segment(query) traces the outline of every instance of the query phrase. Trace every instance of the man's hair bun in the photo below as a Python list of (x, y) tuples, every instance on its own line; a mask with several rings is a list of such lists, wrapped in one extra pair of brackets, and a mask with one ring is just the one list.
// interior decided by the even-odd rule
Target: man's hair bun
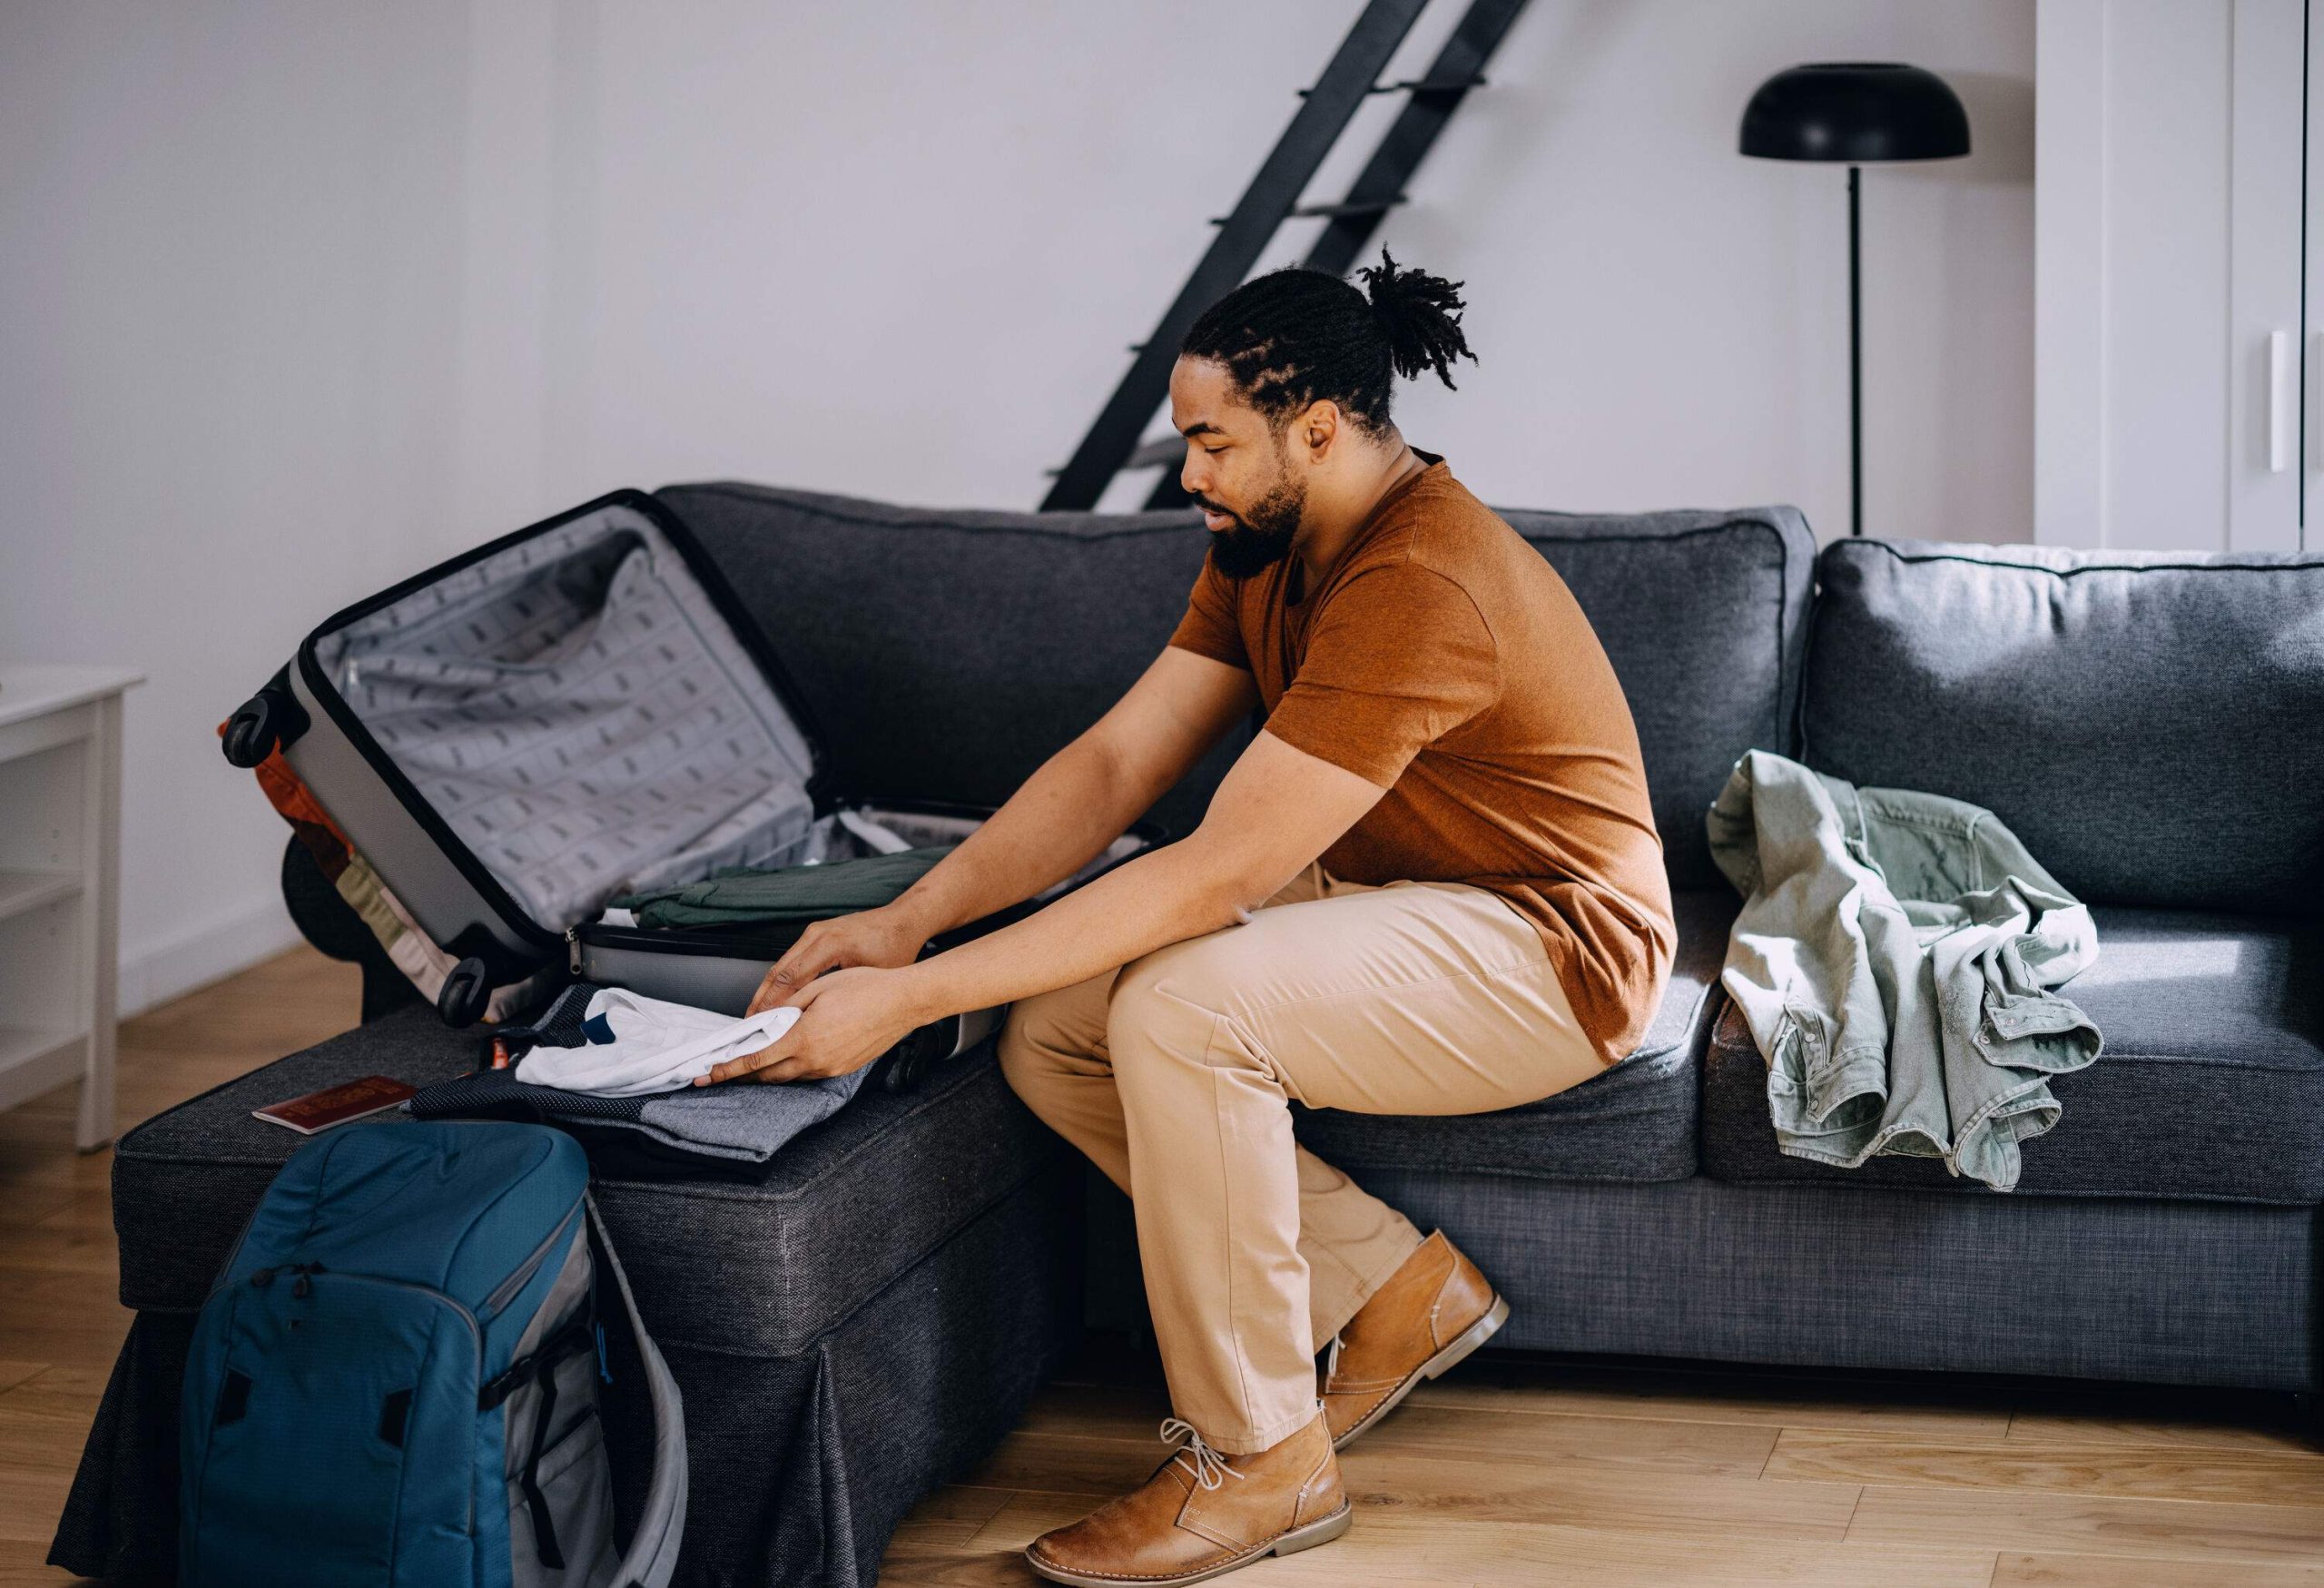
[(1449, 389), (1453, 359), (1474, 359), (1462, 330), (1462, 283), (1397, 266), (1384, 248), (1381, 265), (1360, 271), (1364, 286), (1325, 271), (1293, 267), (1259, 275), (1229, 292), (1198, 316), (1180, 342), (1181, 355), (1220, 361), (1250, 403), (1278, 424), (1318, 399), (1333, 399), (1351, 419), (1377, 433), (1390, 428), (1393, 380), (1433, 369)]
[(1460, 290), (1465, 283), (1430, 274), (1416, 268), (1399, 268), (1384, 246), (1381, 265), (1358, 271), (1373, 311), (1386, 336), (1396, 372), (1409, 380), (1432, 368), (1448, 389), (1456, 389), (1450, 371), (1453, 360), (1462, 356), (1476, 361), (1460, 325), (1464, 304)]

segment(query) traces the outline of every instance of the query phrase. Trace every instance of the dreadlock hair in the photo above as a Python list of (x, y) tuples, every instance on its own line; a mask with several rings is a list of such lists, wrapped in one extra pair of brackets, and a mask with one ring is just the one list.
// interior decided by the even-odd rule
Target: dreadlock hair
[(1324, 271), (1288, 267), (1256, 278), (1229, 292), (1198, 317), (1181, 342), (1180, 354), (1221, 362), (1253, 406), (1277, 426), (1317, 400), (1334, 400), (1362, 427), (1377, 434), (1390, 424), (1392, 376), (1415, 377), (1432, 368), (1448, 389), (1455, 389), (1451, 364), (1460, 356), (1476, 361), (1461, 328), (1463, 283), (1397, 266), (1384, 246), (1381, 265), (1361, 269), (1364, 290)]

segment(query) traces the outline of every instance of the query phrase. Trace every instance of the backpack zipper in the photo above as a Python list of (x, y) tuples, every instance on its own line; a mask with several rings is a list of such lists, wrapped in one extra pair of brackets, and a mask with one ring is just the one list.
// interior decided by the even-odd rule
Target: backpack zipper
[(249, 1282), (253, 1287), (262, 1289), (271, 1285), (278, 1274), (289, 1274), (296, 1277), (291, 1295), (301, 1300), (311, 1293), (311, 1277), (326, 1272), (325, 1266), (319, 1261), (260, 1267), (250, 1276)]
[(483, 1316), (496, 1317), (536, 1274), (550, 1252), (574, 1223), (581, 1209), (581, 1202), (578, 1198), (552, 1231), (521, 1264), (484, 1298), (479, 1310)]

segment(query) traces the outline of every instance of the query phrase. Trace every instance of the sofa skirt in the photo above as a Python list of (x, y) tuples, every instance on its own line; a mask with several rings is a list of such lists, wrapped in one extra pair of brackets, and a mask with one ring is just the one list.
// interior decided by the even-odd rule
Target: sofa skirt
[[(1734, 1185), (1701, 1177), (1662, 1184), (1583, 1184), (1460, 1173), (1357, 1168), (1355, 1179), (1425, 1230), (1442, 1228), (1510, 1300), (1512, 1315), (1492, 1348), (1875, 1372), (1935, 1371), (2315, 1394), (2324, 1387), (2324, 1215), (2318, 1208), (1822, 1186)], [(1150, 1334), (1127, 1198), (1101, 1181), (1088, 1191), (1088, 1323), (1096, 1329)]]
[(1669, 1184), (1582, 1185), (1452, 1173), (1387, 1170), (1359, 1174), (1359, 1182), (1425, 1228), (1443, 1228), (1496, 1283), (1513, 1308), (1495, 1346), (1566, 1353), (1615, 1354), (1883, 1371), (1925, 1370), (2298, 1392), (2324, 1389), (2324, 1267), (2318, 1259), (2319, 1209), (2229, 1203), (2009, 1196), (1851, 1187), (1736, 1185), (1699, 1177)]
[[(889, 1537), (922, 1494), (972, 1470), (1021, 1416), (1032, 1396), (1075, 1343), (1080, 1309), (1078, 1167), (1062, 1163), (1020, 1185), (803, 1351), (785, 1357), (728, 1354), (694, 1343), (664, 1346), (685, 1402), (689, 1465), (697, 1481), (675, 1583), (690, 1588), (872, 1588)], [(51, 1564), (123, 1585), (175, 1581), (179, 1396), (195, 1313), (151, 1309), (138, 1313), (107, 1386), (48, 1558)], [(615, 1503), (625, 1525), (635, 1514), (646, 1474), (619, 1453), (651, 1449), (651, 1414), (630, 1343), (608, 1322), (615, 1372), (603, 1408), (615, 1462)], [(707, 1320), (689, 1332), (714, 1338)]]

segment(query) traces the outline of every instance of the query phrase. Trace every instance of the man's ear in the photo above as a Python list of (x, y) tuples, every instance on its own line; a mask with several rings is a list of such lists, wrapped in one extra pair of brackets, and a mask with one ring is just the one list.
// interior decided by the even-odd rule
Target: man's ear
[(1335, 403), (1328, 399), (1318, 399), (1295, 420), (1294, 433), (1305, 449), (1310, 463), (1321, 463), (1328, 457), (1341, 432), (1343, 417)]

